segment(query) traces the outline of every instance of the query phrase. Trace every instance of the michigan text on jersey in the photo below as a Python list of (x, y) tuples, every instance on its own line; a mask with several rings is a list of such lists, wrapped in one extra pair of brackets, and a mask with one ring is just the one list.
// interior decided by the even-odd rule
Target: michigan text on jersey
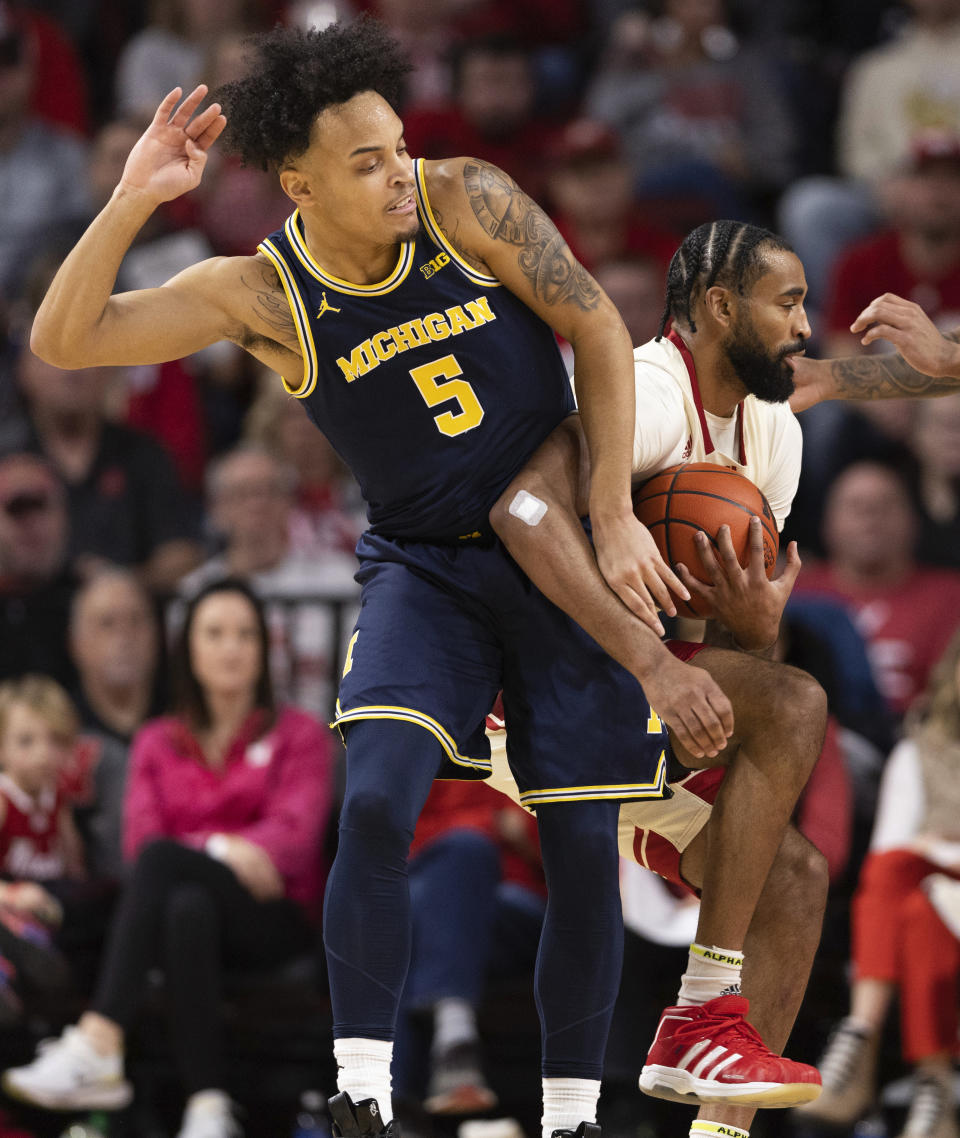
[(338, 358), (337, 363), (348, 383), (364, 375), (399, 353), (475, 329), (496, 319), (485, 294), (462, 305), (455, 305), (442, 312), (435, 312), (379, 332), (364, 341), (352, 350), (349, 360), (342, 356)]

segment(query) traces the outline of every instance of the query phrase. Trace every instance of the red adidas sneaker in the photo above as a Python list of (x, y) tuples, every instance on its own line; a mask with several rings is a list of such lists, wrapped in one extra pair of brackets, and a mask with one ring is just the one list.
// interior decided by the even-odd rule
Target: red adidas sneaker
[(767, 1048), (758, 1032), (745, 1019), (749, 1006), (747, 998), (727, 994), (697, 1006), (669, 1007), (664, 1011), (639, 1081), (640, 1089), (652, 1096), (686, 1104), (723, 1102), (771, 1107), (791, 1107), (814, 1100), (821, 1092), (821, 1079), (817, 1068), (780, 1057)]

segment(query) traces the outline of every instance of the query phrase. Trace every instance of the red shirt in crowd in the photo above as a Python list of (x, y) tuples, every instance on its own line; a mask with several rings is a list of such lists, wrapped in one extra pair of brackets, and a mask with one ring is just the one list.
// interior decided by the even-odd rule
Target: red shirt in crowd
[(849, 247), (840, 257), (833, 273), (829, 301), (826, 308), (828, 329), (832, 332), (848, 334), (850, 326), (862, 310), (881, 292), (889, 291), (917, 303), (936, 324), (952, 330), (960, 321), (960, 264), (940, 279), (920, 279), (906, 264), (902, 255), (899, 235), (893, 231), (885, 231)]
[(130, 426), (151, 435), (167, 449), (177, 468), (183, 487), (195, 493), (202, 489), (207, 455), (207, 442), (203, 408), (197, 384), (184, 359), (154, 365), (145, 365), (133, 369), (134, 382), (127, 406), (126, 421)]
[[(614, 257), (627, 257), (648, 258), (662, 268), (665, 273), (680, 242), (675, 236), (646, 222), (639, 208), (625, 227), (622, 247), (614, 253)], [(579, 240), (577, 229), (572, 220), (559, 213), (553, 213), (552, 219), (576, 258), (591, 272), (598, 267), (584, 252)]]
[(511, 175), (531, 198), (542, 203), (546, 196), (546, 173), (549, 156), (553, 149), (556, 127), (539, 119), (533, 119), (503, 138), (484, 137), (455, 107), (413, 109), (404, 116), (404, 136), (411, 156), (429, 159), (444, 159), (452, 155), (469, 155), (496, 165)]
[[(471, 830), (484, 834), (500, 847), (502, 879), (525, 887), (545, 896), (546, 890), (539, 854), (537, 825), (533, 817), (498, 791), (479, 781), (437, 780), (434, 784), (419, 817), (410, 851), (411, 859), (433, 841), (452, 830)], [(500, 819), (505, 813), (511, 816), (511, 831), (520, 841), (511, 842), (504, 839)]]
[(61, 794), (53, 788), (45, 789), (36, 797), (27, 794), (5, 774), (0, 774), (0, 793), (5, 805), (5, 814), (0, 830), (0, 874), (7, 878), (40, 882), (56, 880), (66, 875), (66, 858), (59, 828), (59, 816), (63, 801)]
[(316, 720), (295, 708), (282, 707), (272, 728), (262, 734), (263, 712), (252, 713), (230, 745), (221, 768), (209, 766), (193, 733), (180, 718), (165, 717), (148, 722), (134, 738), (124, 814), (124, 856), (131, 861), (152, 838), (169, 837), (201, 849), (213, 833), (237, 834), (264, 849), (283, 878), (287, 896), (302, 905), (313, 917), (318, 913), (326, 869), (322, 861), (323, 842), (332, 804), (333, 770), (330, 735)]
[(819, 593), (834, 597), (846, 604), (865, 643), (878, 688), (897, 715), (903, 715), (912, 702), (926, 687), (930, 672), (943, 653), (953, 633), (960, 623), (960, 572), (917, 567), (898, 584), (852, 589), (840, 581), (828, 564), (803, 567), (797, 585), (798, 593)]
[(838, 881), (847, 867), (851, 851), (854, 809), (854, 794), (851, 779), (844, 756), (838, 724), (832, 715), (828, 717), (823, 747), (800, 801), (797, 814), (797, 827), (826, 858), (830, 882)]
[(84, 134), (89, 132), (88, 86), (82, 62), (68, 36), (57, 22), (41, 12), (23, 9), (17, 13), (19, 23), (31, 40), (29, 50), (33, 53), (35, 73), (30, 103), (31, 111), (46, 122)]

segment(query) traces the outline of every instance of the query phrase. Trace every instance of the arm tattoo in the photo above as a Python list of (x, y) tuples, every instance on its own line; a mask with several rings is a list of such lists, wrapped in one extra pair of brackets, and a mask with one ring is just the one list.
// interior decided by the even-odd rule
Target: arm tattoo
[(459, 233), (460, 222), (457, 218), (452, 230), (445, 224), (442, 214), (437, 208), (433, 207), (434, 218), (447, 239), (461, 257), (480, 272), (489, 274), (488, 268), (478, 256), (466, 248)]
[(600, 301), (600, 290), (591, 277), (577, 261), (550, 219), (520, 188), (507, 174), (487, 163), (470, 161), (465, 164), (463, 175), (466, 192), (475, 216), (489, 236), (519, 247), (518, 264), (531, 283), (536, 297), (548, 305), (570, 302), (587, 311), (595, 309)]
[(242, 284), (253, 293), (252, 299), (254, 310), (261, 321), (277, 333), (274, 338), (277, 342), (299, 353), (300, 347), (292, 315), (275, 270), (269, 264), (258, 265), (255, 271), (243, 274), (241, 278)]
[[(889, 356), (855, 357), (830, 361), (831, 373), (841, 398), (864, 400), (892, 398), (909, 398), (940, 395), (960, 390), (960, 377), (931, 377), (916, 370), (908, 364), (900, 354)], [(945, 336), (951, 341), (960, 343), (960, 329)]]

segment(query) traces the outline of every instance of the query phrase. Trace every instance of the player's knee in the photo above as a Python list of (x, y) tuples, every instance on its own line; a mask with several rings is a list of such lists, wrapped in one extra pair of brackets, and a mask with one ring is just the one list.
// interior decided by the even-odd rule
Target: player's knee
[(395, 795), (385, 786), (377, 784), (354, 789), (345, 797), (340, 817), (340, 833), (352, 832), (362, 835), (365, 840), (407, 848), (412, 838), (412, 828), (407, 819), (401, 817), (396, 807)]
[(805, 745), (802, 750), (810, 756), (811, 769), (821, 749), (826, 725), (827, 713), (827, 696), (821, 685), (808, 672), (786, 665), (780, 667), (774, 692), (771, 713), (785, 737)]

